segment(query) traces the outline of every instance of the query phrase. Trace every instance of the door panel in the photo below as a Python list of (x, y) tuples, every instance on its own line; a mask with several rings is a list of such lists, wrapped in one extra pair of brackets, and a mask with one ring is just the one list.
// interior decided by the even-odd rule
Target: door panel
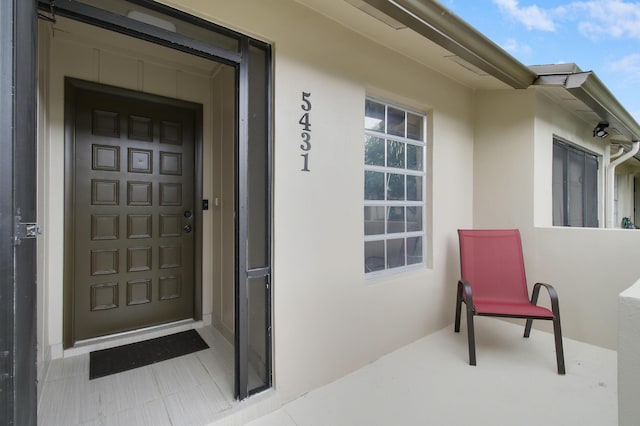
[(175, 104), (87, 89), (75, 91), (75, 124), (73, 230), (74, 333), (75, 341), (194, 317), (195, 271), (195, 235), (201, 231), (195, 221), (196, 207), (194, 191), (195, 163), (196, 116), (193, 109), (179, 107)]

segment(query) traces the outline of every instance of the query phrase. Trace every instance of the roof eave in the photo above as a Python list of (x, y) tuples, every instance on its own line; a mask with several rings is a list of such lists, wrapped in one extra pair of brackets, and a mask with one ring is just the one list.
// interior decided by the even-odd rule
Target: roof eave
[(521, 63), (478, 31), (437, 2), (432, 0), (362, 0), (391, 17), (480, 69), (516, 89), (526, 89), (536, 80), (537, 74)]
[(611, 93), (593, 72), (583, 72), (574, 64), (557, 64), (529, 67), (524, 65), (463, 20), (434, 0), (362, 0), (383, 13), (389, 16), (499, 80), (516, 89), (525, 89), (531, 86), (562, 87), (594, 111), (603, 121), (607, 121), (619, 130), (621, 134), (633, 141), (640, 140), (640, 127), (636, 121)]
[(540, 76), (534, 83), (535, 86), (558, 87), (562, 87), (582, 102), (599, 116), (601, 120), (609, 122), (610, 126), (614, 127), (625, 137), (632, 141), (640, 140), (640, 126), (627, 110), (618, 101), (597, 76), (594, 72), (567, 73)]

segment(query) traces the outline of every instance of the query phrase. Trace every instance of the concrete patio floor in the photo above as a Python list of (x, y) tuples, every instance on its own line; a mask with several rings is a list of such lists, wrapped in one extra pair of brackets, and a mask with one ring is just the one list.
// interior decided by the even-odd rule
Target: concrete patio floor
[[(286, 404), (281, 408), (248, 424), (252, 426), (368, 425), (458, 425), (499, 426), (556, 425), (605, 426), (617, 424), (617, 352), (564, 338), (564, 346), (567, 375), (557, 375), (552, 334), (534, 329), (529, 340), (522, 338), (523, 327), (493, 318), (476, 318), (477, 367), (469, 366), (465, 329), (457, 335), (450, 326), (404, 347), (338, 380)], [(238, 419), (226, 418), (215, 424), (237, 424)]]

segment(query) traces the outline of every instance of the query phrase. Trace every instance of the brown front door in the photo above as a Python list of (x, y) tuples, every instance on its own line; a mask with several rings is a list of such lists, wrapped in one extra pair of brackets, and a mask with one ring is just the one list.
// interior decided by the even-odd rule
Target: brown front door
[(73, 114), (71, 162), (67, 167), (73, 167), (72, 207), (73, 251), (73, 298), (73, 341), (156, 325), (194, 317), (195, 271), (196, 235), (201, 232), (196, 221), (194, 186), (197, 173), (195, 150), (199, 109), (185, 107), (183, 102), (100, 86), (93, 90), (90, 85), (72, 91), (71, 107), (66, 109)]

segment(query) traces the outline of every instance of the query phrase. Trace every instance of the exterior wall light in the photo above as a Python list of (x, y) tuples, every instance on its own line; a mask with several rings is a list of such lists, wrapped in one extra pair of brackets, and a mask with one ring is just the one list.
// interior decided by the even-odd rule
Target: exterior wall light
[(596, 137), (605, 138), (609, 135), (607, 131), (605, 129), (610, 126), (608, 122), (601, 122), (594, 128), (593, 133), (593, 137)]

